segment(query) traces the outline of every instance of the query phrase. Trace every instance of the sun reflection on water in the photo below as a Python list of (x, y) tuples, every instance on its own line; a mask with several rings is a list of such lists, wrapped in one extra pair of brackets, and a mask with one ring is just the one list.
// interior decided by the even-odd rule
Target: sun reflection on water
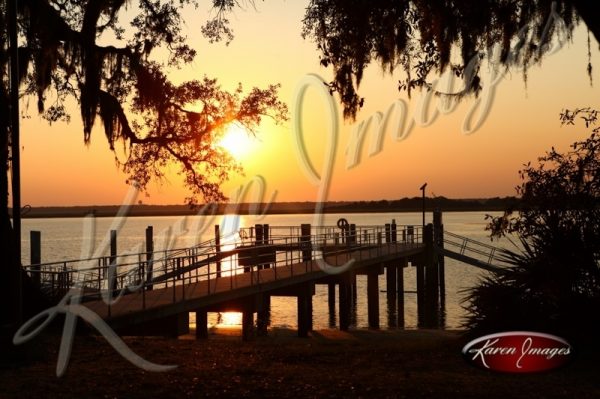
[(242, 313), (238, 312), (218, 312), (215, 327), (231, 327), (240, 326), (242, 323)]

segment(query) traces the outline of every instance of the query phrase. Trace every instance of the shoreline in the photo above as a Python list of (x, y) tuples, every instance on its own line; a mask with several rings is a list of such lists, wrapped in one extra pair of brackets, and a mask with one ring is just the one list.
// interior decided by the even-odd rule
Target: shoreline
[[(192, 209), (185, 205), (132, 205), (127, 213), (126, 217), (143, 217), (213, 215), (235, 214), (240, 215), (278, 215), (313, 214), (317, 204), (309, 202), (303, 203), (291, 202), (289, 203), (257, 204), (221, 204), (210, 206), (202, 206)], [(331, 202), (323, 205), (322, 214), (388, 213), (399, 213), (422, 212), (422, 199), (407, 199), (395, 201), (347, 202)], [(27, 208), (22, 214), (22, 219), (49, 218), (79, 218), (93, 215), (97, 217), (115, 217), (120, 209), (118, 205), (107, 205), (99, 206), (91, 205), (89, 206), (61, 206), (33, 207)], [(467, 200), (447, 200), (427, 199), (426, 206), (426, 213), (438, 208), (445, 212), (494, 212), (503, 211), (513, 205), (516, 200), (512, 197), (501, 199)]]
[(35, 356), (26, 364), (0, 369), (1, 398), (41, 397), (92, 398), (214, 397), (319, 398), (373, 397), (384, 398), (436, 398), (442, 396), (468, 398), (529, 398), (533, 397), (556, 398), (568, 397), (591, 398), (600, 396), (600, 388), (596, 382), (599, 369), (596, 356), (585, 353), (563, 367), (549, 372), (528, 375), (496, 373), (474, 367), (463, 360), (461, 352), (464, 340), (457, 331), (429, 330), (352, 330), (348, 332), (327, 329), (312, 332), (309, 338), (298, 338), (292, 330), (272, 329), (266, 337), (243, 343), (238, 334), (219, 332), (202, 341), (189, 338), (172, 339), (156, 337), (123, 337), (124, 341), (133, 351), (151, 362), (178, 365), (173, 371), (159, 373), (147, 372), (136, 367), (118, 355), (101, 336), (76, 336), (69, 365), (64, 376), (57, 378), (55, 372), (60, 336), (37, 337), (29, 344)]

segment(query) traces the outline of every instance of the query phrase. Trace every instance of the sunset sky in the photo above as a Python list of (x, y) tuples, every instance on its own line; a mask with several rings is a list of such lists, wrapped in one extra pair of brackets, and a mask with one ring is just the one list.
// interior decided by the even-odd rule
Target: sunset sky
[[(571, 143), (589, 135), (584, 125), (560, 127), (559, 114), (563, 108), (598, 107), (598, 89), (591, 85), (587, 73), (587, 30), (580, 28), (575, 31), (574, 40), (558, 52), (544, 59), (542, 65), (530, 67), (526, 86), (520, 71), (513, 70), (497, 83), (489, 114), (479, 129), (467, 135), (463, 127), (466, 116), (476, 104), (476, 99), (466, 99), (451, 113), (441, 115), (427, 127), (417, 124), (405, 140), (395, 141), (389, 128), (386, 134), (382, 151), (369, 158), (370, 135), (366, 140), (360, 162), (351, 169), (347, 168), (347, 152), (351, 129), (377, 111), (384, 112), (398, 99), (407, 103), (409, 123), (423, 95), (416, 92), (411, 99), (397, 91), (397, 80), (405, 78), (400, 72), (391, 77), (383, 74), (377, 65), (370, 65), (359, 91), (366, 101), (355, 122), (339, 120), (337, 151), (329, 200), (378, 200), (420, 195), (419, 186), (428, 181), (428, 193), (452, 198), (483, 197), (512, 195), (519, 181), (517, 173), (523, 163), (533, 161), (551, 147), (563, 150)], [(265, 87), (272, 83), (281, 83), (280, 98), (290, 106), (290, 121), (278, 126), (266, 120), (257, 138), (244, 143), (244, 151), (235, 154), (245, 167), (245, 176), (237, 176), (223, 188), (226, 195), (260, 175), (265, 180), (268, 198), (277, 190), (276, 201), (315, 201), (319, 189), (309, 180), (296, 153), (292, 125), (296, 117), (291, 107), (297, 85), (309, 73), (330, 81), (332, 71), (320, 66), (315, 44), (301, 37), (301, 23), (307, 1), (271, 1), (257, 3), (256, 9), (237, 10), (230, 20), (236, 36), (228, 47), (224, 43), (210, 44), (200, 33), (200, 26), (210, 14), (210, 5), (203, 1), (198, 9), (186, 13), (188, 41), (198, 52), (195, 63), (171, 75), (173, 80), (180, 81), (206, 76), (218, 78), (223, 87), (233, 89), (240, 81), (248, 91), (253, 86)], [(97, 123), (89, 146), (84, 146), (79, 111), (73, 103), (71, 124), (57, 123), (50, 126), (39, 118), (32, 98), (28, 108), (29, 119), (22, 122), (22, 203), (34, 206), (120, 204), (127, 191), (126, 176), (118, 170), (101, 129), (101, 123)], [(329, 136), (327, 129), (327, 105), (314, 89), (308, 89), (303, 119), (304, 137), (311, 159), (317, 170), (321, 170)], [(150, 186), (149, 198), (139, 197), (147, 204), (181, 204), (187, 193), (176, 173), (172, 173), (168, 184)], [(600, 82), (597, 65), (600, 60), (597, 43), (592, 39), (592, 63), (595, 67), (594, 83)], [(436, 109), (437, 99), (432, 100), (430, 112)]]

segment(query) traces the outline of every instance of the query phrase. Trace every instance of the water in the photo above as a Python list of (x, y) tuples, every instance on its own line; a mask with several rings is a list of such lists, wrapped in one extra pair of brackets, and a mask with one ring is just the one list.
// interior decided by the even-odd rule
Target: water
[[(235, 232), (241, 227), (249, 227), (257, 223), (267, 223), (273, 226), (298, 226), (303, 223), (313, 223), (314, 217), (312, 214), (243, 216), (187, 216), (133, 217), (120, 220), (113, 218), (90, 218), (23, 219), (23, 264), (29, 264), (29, 230), (39, 230), (42, 234), (42, 263), (88, 257), (90, 252), (81, 248), (88, 248), (95, 257), (109, 254), (108, 235), (110, 230), (117, 227), (119, 222), (123, 223), (118, 234), (118, 254), (144, 252), (145, 244), (145, 228), (153, 225), (155, 250), (159, 251), (168, 248), (183, 248), (214, 238), (214, 224), (221, 224), (221, 233)], [(460, 303), (464, 295), (461, 291), (474, 285), (486, 271), (446, 258), (446, 329), (460, 328), (465, 313)], [(486, 212), (458, 212), (443, 214), (444, 227), (448, 231), (480, 241), (489, 242), (489, 235), (484, 229)], [(382, 225), (395, 219), (398, 225), (421, 225), (422, 213), (369, 213), (365, 214), (330, 214), (322, 216), (324, 225), (334, 225), (341, 216), (358, 225)], [(273, 297), (271, 304), (271, 326), (296, 328), (296, 298)], [(331, 328), (327, 302), (327, 286), (317, 284), (313, 304), (314, 310), (313, 321), (315, 329)], [(358, 294), (355, 328), (364, 328), (368, 327), (366, 296), (359, 293), (366, 293), (366, 276), (357, 276)], [(405, 328), (417, 328), (416, 295), (408, 292), (405, 296)], [(379, 280), (380, 294), (380, 324), (384, 329), (388, 324), (388, 312), (385, 288), (385, 276), (381, 275)], [(411, 267), (404, 270), (405, 291), (416, 291), (415, 269)], [(239, 325), (239, 315), (221, 315), (220, 323)], [(209, 324), (216, 324), (219, 320), (216, 314), (210, 314)], [(508, 247), (511, 243), (500, 241), (493, 244)], [(429, 214), (425, 222), (430, 223)]]

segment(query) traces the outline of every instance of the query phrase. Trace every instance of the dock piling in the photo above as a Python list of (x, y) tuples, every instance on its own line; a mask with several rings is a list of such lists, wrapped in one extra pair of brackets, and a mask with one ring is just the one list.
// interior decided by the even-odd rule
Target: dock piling
[(405, 324), (405, 318), (404, 313), (405, 309), (404, 286), (404, 270), (407, 266), (407, 258), (401, 258), (397, 273), (397, 288), (398, 292), (397, 299), (398, 325), (400, 328), (404, 328)]
[(111, 277), (108, 282), (109, 286), (108, 288), (111, 293), (111, 296), (115, 294), (118, 287), (117, 284), (117, 230), (110, 230), (110, 258), (109, 269), (113, 270), (107, 274)]
[[(214, 226), (215, 244), (215, 251), (217, 255), (218, 256), (221, 252), (221, 243), (220, 224), (219, 226), (218, 224)], [(216, 273), (217, 279), (221, 277), (222, 268), (222, 264), (220, 259), (218, 259), (216, 263)]]
[(418, 327), (424, 326), (425, 322), (425, 268), (421, 260), (419, 260), (416, 265), (416, 279), (417, 301)]
[(397, 307), (396, 298), (398, 294), (397, 291), (397, 278), (396, 276), (398, 267), (395, 263), (391, 262), (387, 262), (385, 265), (386, 273), (386, 295), (387, 299), (388, 319), (388, 327), (397, 327), (397, 317), (396, 312), (398, 311)]
[(335, 320), (336, 314), (335, 316), (336, 311), (335, 306), (335, 296), (336, 292), (335, 287), (335, 283), (329, 283), (327, 284), (328, 288), (328, 306), (329, 314), (330, 326), (335, 326)]
[(148, 226), (145, 231), (146, 247), (146, 260), (147, 264), (146, 269), (146, 277), (145, 275), (147, 286), (147, 290), (152, 290), (154, 285), (149, 283), (153, 280), (153, 255), (154, 250), (153, 233), (153, 226)]
[(302, 262), (308, 262), (312, 259), (311, 248), (311, 224), (301, 224), (300, 228), (301, 232), (300, 241), (300, 245), (302, 253)]
[(370, 329), (379, 329), (380, 325), (379, 320), (379, 289), (378, 285), (379, 271), (379, 266), (375, 267), (371, 267), (367, 275), (367, 291), (368, 313), (368, 323)]
[(268, 326), (270, 323), (270, 309), (271, 299), (269, 294), (257, 294), (257, 336), (267, 336), (268, 332)]
[(196, 323), (196, 339), (208, 339), (208, 326), (207, 311), (204, 309), (199, 309), (195, 311)]
[(30, 231), (30, 262), (32, 266), (33, 276), (33, 281), (39, 286), (41, 283), (40, 265), (41, 263), (41, 231)]
[(433, 224), (429, 224), (425, 226), (424, 235), (425, 251), (423, 255), (425, 258), (425, 300), (426, 313), (425, 322), (427, 328), (434, 328), (438, 327), (439, 313), (439, 275), (438, 266), (434, 249)]
[[(443, 314), (445, 310), (445, 258), (442, 254), (437, 255), (439, 282), (440, 305), (441, 311)], [(434, 213), (433, 217), (434, 225), (434, 239), (437, 247), (443, 249), (444, 247), (444, 231), (443, 224), (442, 213), (438, 208)]]
[(350, 324), (351, 298), (350, 277), (347, 272), (346, 274), (340, 277), (339, 290), (338, 294), (339, 296), (338, 304), (339, 306), (339, 327), (341, 331), (348, 331)]
[(247, 306), (242, 313), (242, 337), (243, 341), (250, 341), (254, 339), (254, 311), (252, 306)]
[[(265, 245), (269, 245), (270, 243), (270, 229), (269, 224), (263, 224), (263, 244)], [(264, 268), (269, 268), (272, 266), (268, 263), (263, 263), (259, 268), (259, 269)]]
[(396, 299), (397, 291), (396, 287), (397, 281), (396, 282), (397, 265), (391, 262), (386, 264), (386, 289), (388, 301), (395, 301)]
[(356, 245), (357, 241), (357, 233), (356, 224), (350, 224), (349, 229), (349, 241), (350, 245)]
[(298, 336), (304, 338), (308, 337), (308, 332), (312, 330), (312, 287), (310, 283), (305, 283), (300, 287), (300, 291), (297, 297), (297, 312), (298, 332)]

